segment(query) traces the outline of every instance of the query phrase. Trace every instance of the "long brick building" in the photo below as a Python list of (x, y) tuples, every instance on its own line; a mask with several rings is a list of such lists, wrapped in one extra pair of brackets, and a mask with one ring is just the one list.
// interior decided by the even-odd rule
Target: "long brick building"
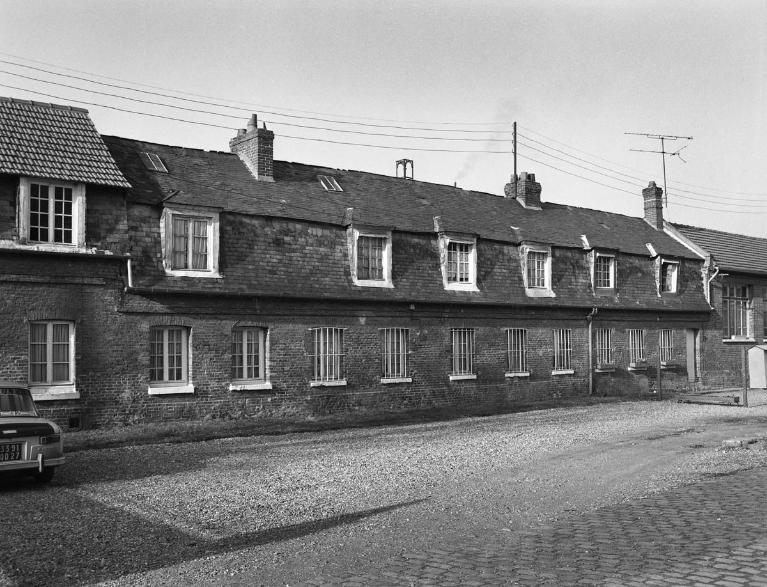
[(708, 301), (710, 258), (663, 222), (661, 191), (653, 182), (643, 192), (644, 218), (544, 202), (535, 175), (524, 173), (505, 186), (505, 197), (401, 178), (272, 160), (274, 133), (258, 126), (255, 118), (229, 142), (230, 152), (213, 152), (99, 135), (83, 109), (0, 98), (0, 292), (3, 316), (0, 344), (0, 376), (28, 383), (46, 413), (69, 427), (204, 417), (312, 417), (335, 411), (398, 410), (462, 405), (500, 410), (516, 403), (578, 395), (641, 393), (664, 389), (685, 389), (701, 381), (712, 311)]

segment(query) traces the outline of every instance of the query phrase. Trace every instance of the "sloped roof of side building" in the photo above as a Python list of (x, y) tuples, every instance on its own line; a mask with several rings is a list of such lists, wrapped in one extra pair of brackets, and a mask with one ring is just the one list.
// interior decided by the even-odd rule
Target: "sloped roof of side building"
[(679, 232), (712, 257), (715, 264), (723, 271), (767, 275), (767, 238), (763, 238), (674, 223), (673, 225)]

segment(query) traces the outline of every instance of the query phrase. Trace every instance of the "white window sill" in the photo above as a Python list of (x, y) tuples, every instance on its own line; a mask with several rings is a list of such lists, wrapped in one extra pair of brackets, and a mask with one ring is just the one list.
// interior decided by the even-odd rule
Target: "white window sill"
[(506, 379), (507, 378), (530, 377), (530, 373), (529, 371), (526, 371), (522, 372), (506, 372), (505, 375)]
[(46, 243), (30, 242), (23, 244), (16, 241), (2, 239), (0, 242), (0, 248), (5, 249), (27, 250), (31, 251), (52, 252), (85, 253), (93, 252), (95, 249), (87, 249), (86, 247), (73, 244)]
[(222, 275), (218, 271), (206, 270), (174, 270), (165, 268), (165, 274), (171, 276), (194, 277), (202, 278), (221, 279)]
[(360, 280), (354, 279), (353, 281), (354, 285), (362, 287), (392, 288), (394, 287), (392, 282), (384, 280)]
[(527, 297), (536, 298), (552, 298), (557, 296), (551, 289), (545, 288), (535, 288), (525, 287), (525, 293)]
[(468, 380), (476, 380), (478, 375), (474, 374), (450, 374), (449, 376), (449, 380), (451, 381)]
[(188, 394), (194, 394), (194, 385), (190, 383), (189, 384), (167, 385), (150, 385), (148, 389), (148, 395)]
[(65, 400), (80, 399), (80, 394), (76, 389), (74, 384), (66, 384), (64, 385), (58, 385), (30, 386), (30, 391), (34, 401), (48, 401)]
[(411, 377), (400, 377), (398, 378), (381, 378), (379, 383), (386, 384), (409, 383), (413, 382)]
[(647, 371), (649, 367), (649, 365), (645, 364), (630, 364), (628, 368), (628, 371)]
[(552, 370), (551, 375), (570, 375), (575, 373), (574, 369), (556, 369)]
[(317, 381), (310, 381), (310, 387), (332, 387), (347, 386), (347, 379), (341, 379), (339, 380)]
[(724, 339), (721, 341), (726, 344), (735, 343), (755, 343), (756, 341), (755, 339), (751, 338), (741, 337), (736, 338)]
[(611, 365), (609, 366), (605, 365), (603, 366), (598, 366), (595, 368), (595, 372), (600, 373), (611, 373), (616, 371), (616, 370), (615, 366)]
[(464, 291), (475, 292), (479, 291), (479, 290), (475, 283), (446, 283), (444, 286), (445, 290), (452, 291)]
[(252, 391), (271, 390), (272, 386), (271, 382), (265, 381), (257, 382), (247, 382), (233, 383), (229, 385), (229, 391)]

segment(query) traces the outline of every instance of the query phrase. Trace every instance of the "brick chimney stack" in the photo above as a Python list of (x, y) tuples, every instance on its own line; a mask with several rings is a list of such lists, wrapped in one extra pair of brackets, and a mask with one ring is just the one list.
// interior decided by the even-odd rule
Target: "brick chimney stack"
[(650, 181), (648, 187), (642, 190), (644, 205), (644, 220), (656, 230), (663, 230), (663, 189), (656, 186), (655, 181)]
[(237, 154), (258, 181), (273, 182), (273, 149), (274, 133), (266, 129), (265, 124), (262, 128), (258, 128), (257, 117), (254, 113), (248, 122), (247, 129), (240, 129), (235, 137), (230, 140), (229, 144), (231, 152)]
[(512, 175), (510, 183), (506, 184), (504, 191), (506, 197), (516, 197), (517, 200), (524, 208), (541, 210), (541, 184), (535, 181), (535, 174), (532, 173), (522, 172), (519, 177), (516, 183), (516, 194), (514, 178)]

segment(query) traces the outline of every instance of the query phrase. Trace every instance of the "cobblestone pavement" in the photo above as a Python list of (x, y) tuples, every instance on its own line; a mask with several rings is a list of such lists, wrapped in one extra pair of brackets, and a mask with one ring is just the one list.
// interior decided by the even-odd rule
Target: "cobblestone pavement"
[(516, 532), (503, 532), (420, 552), (408, 553), (355, 575), (317, 578), (306, 584), (355, 586), (382, 585), (585, 585), (644, 586), (648, 585), (767, 586), (767, 468), (757, 468), (712, 478), (657, 495), (593, 511), (585, 515), (566, 518), (546, 527)]

